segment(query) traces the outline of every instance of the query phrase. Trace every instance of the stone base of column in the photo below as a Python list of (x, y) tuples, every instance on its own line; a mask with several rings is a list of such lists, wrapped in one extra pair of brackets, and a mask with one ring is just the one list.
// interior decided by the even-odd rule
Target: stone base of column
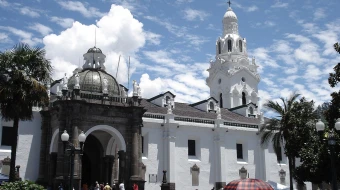
[(161, 186), (161, 190), (175, 190), (175, 183), (163, 183)]
[[(144, 190), (145, 188), (145, 182), (147, 182), (140, 177), (138, 176), (131, 176), (130, 179), (130, 184), (129, 184), (132, 190), (132, 188), (133, 184), (137, 184), (138, 185), (138, 189), (140, 190)], [(130, 188), (125, 188), (128, 189)]]
[(226, 182), (215, 182), (215, 189), (218, 190), (222, 188), (226, 185)]

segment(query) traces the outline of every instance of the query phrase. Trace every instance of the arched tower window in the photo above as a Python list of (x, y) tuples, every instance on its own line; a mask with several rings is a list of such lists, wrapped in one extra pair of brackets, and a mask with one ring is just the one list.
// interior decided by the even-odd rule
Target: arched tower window
[(218, 54), (221, 54), (221, 42), (219, 40), (218, 45)]
[(242, 52), (243, 50), (243, 46), (242, 48), (243, 43), (242, 45), (242, 40), (239, 40), (239, 51)]
[(246, 103), (246, 97), (245, 92), (242, 92), (242, 105), (245, 105)]
[(166, 96), (166, 104), (169, 104), (170, 102), (170, 97), (168, 96)]
[(232, 42), (229, 38), (228, 43), (228, 52), (232, 52)]
[(249, 112), (252, 116), (254, 112), (253, 110), (253, 107), (249, 107)]
[(223, 108), (223, 100), (222, 93), (220, 93), (220, 108)]
[(209, 107), (210, 110), (214, 110), (214, 103), (212, 102), (210, 102)]

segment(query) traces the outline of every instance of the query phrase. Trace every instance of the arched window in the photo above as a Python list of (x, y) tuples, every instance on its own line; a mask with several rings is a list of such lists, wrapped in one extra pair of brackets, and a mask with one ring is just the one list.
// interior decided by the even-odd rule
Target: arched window
[(170, 104), (170, 97), (168, 96), (166, 96), (166, 104)]
[(242, 52), (243, 51), (242, 47), (243, 49), (242, 44), (243, 46), (242, 41), (243, 40), (239, 40), (239, 51)]
[(212, 102), (210, 102), (209, 107), (210, 110), (214, 110), (214, 103)]
[(244, 92), (242, 92), (242, 105), (246, 105), (246, 96)]
[(253, 107), (249, 107), (249, 114), (253, 115), (254, 111), (253, 112)]
[(228, 40), (228, 52), (232, 52), (232, 41), (230, 40)]
[(218, 53), (221, 54), (221, 42), (219, 40), (218, 45)]
[(222, 93), (220, 93), (220, 108), (223, 108), (223, 102)]

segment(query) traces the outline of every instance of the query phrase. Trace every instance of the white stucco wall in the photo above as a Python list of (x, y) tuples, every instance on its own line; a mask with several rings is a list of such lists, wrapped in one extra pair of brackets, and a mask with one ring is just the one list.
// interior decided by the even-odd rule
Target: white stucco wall
[[(216, 154), (214, 146), (214, 136), (216, 128), (211, 124), (203, 124), (172, 121), (176, 122), (174, 130), (175, 142), (175, 151), (170, 153), (175, 155), (175, 160), (171, 161), (175, 163), (171, 170), (175, 170), (175, 180), (176, 188), (187, 189), (212, 189), (216, 180)], [(222, 181), (227, 183), (233, 180), (240, 178), (239, 171), (243, 165), (247, 170), (250, 178), (255, 178), (265, 180), (271, 180), (276, 182), (280, 182), (278, 172), (282, 167), (287, 173), (287, 181), (289, 173), (287, 165), (283, 164), (279, 165), (276, 160), (276, 156), (271, 149), (263, 148), (260, 144), (260, 137), (257, 133), (257, 129), (246, 128), (230, 126), (223, 126), (219, 129), (219, 133), (222, 138), (221, 142), (221, 147), (223, 158), (221, 166), (223, 171)], [(144, 137), (144, 147), (143, 162), (146, 166), (145, 185), (146, 189), (155, 190), (160, 188), (163, 175), (162, 172), (166, 168), (164, 148), (165, 138), (163, 138), (163, 131), (165, 127), (162, 119), (154, 119), (144, 118), (144, 126), (142, 129), (142, 134)], [(192, 186), (192, 177), (190, 169), (195, 164), (200, 168), (199, 179), (199, 186)], [(188, 140), (196, 140), (196, 156), (188, 156)], [(236, 143), (241, 143), (243, 147), (244, 160), (238, 160), (236, 154)], [(157, 183), (149, 183), (149, 174), (157, 174)]]
[[(20, 178), (33, 181), (37, 180), (39, 173), (40, 150), (41, 136), (41, 117), (39, 111), (33, 111), (33, 117), (34, 117), (32, 121), (19, 121), (19, 134), (17, 150), (16, 165), (20, 165)], [(0, 146), (0, 158), (1, 160), (8, 156), (10, 157), (11, 151), (11, 147), (6, 147)], [(1, 124), (1, 130), (2, 126), (13, 126), (13, 122), (6, 122), (2, 121)], [(2, 130), (0, 131), (0, 139), (2, 134)]]

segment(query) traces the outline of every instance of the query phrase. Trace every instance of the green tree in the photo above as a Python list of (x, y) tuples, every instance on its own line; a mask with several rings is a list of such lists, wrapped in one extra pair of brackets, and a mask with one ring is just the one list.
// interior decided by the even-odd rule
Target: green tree
[[(326, 111), (325, 116), (326, 114), (326, 119), (329, 123), (329, 126), (334, 126), (336, 119), (340, 117), (340, 109), (339, 111), (340, 105), (340, 91), (336, 92), (333, 92), (331, 95), (332, 98), (331, 103), (328, 110)], [(334, 72), (335, 73), (330, 73), (328, 80), (329, 83), (332, 88), (336, 87), (337, 85), (340, 81), (340, 63), (336, 63), (338, 64), (333, 68)], [(339, 43), (335, 43), (334, 46), (335, 50), (340, 54), (340, 47)]]
[(27, 44), (19, 43), (11, 49), (4, 52), (0, 52), (0, 72), (2, 76), (0, 80), (0, 108), (2, 119), (9, 121), (13, 121), (13, 129), (16, 136), (12, 143), (11, 150), (10, 176), (10, 181), (15, 181), (15, 167), (19, 121), (31, 120), (33, 117), (32, 107), (46, 105), (48, 102), (48, 97), (45, 85), (43, 84), (51, 79), (51, 66), (50, 61), (45, 58), (45, 50), (38, 47), (31, 47)]
[(301, 144), (303, 144), (306, 138), (309, 138), (306, 132), (310, 130), (311, 121), (315, 120), (316, 114), (313, 107), (315, 102), (311, 101), (308, 101), (304, 98), (298, 99), (299, 94), (294, 94), (287, 99), (281, 98), (281, 104), (273, 101), (269, 101), (263, 105), (264, 107), (278, 115), (273, 118), (268, 119), (260, 129), (261, 139), (261, 145), (267, 144), (270, 140), (272, 142), (273, 148), (276, 154), (280, 154), (280, 148), (284, 147), (285, 154), (288, 158), (288, 162), (290, 175), (290, 189), (293, 190), (293, 179), (295, 164), (295, 158), (299, 156), (299, 152), (301, 148)]

